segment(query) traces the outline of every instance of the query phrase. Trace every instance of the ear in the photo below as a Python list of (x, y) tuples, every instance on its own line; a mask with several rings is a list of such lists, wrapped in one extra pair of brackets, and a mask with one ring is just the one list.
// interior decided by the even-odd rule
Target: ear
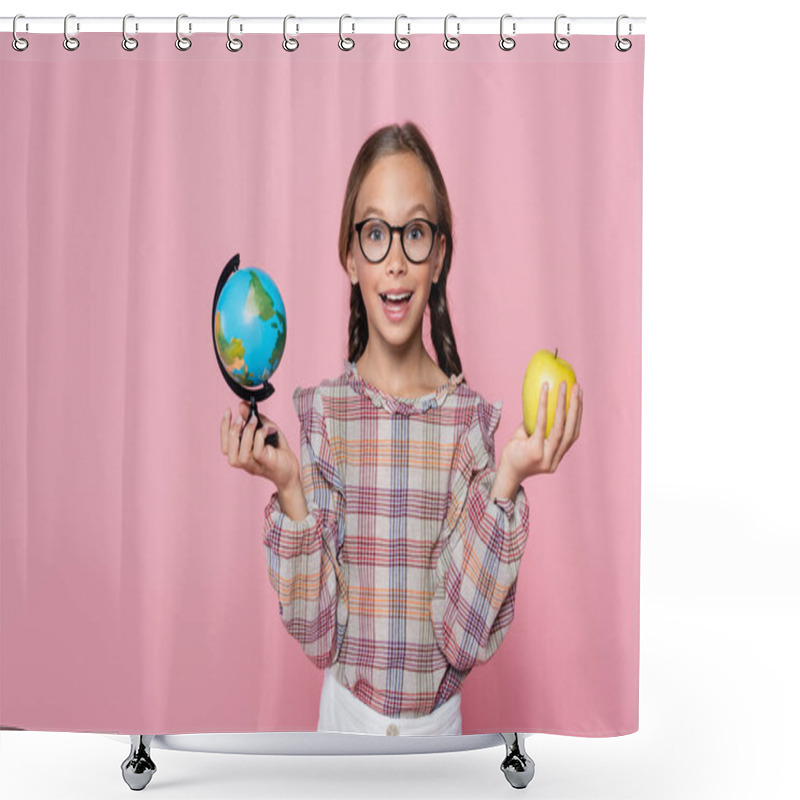
[(440, 240), (440, 245), (438, 249), (438, 253), (436, 259), (436, 265), (433, 276), (433, 283), (438, 283), (443, 267), (443, 263), (446, 250), (446, 238), (442, 233)]
[(357, 285), (358, 281), (354, 258), (352, 254), (352, 247), (348, 249), (346, 259), (347, 271), (352, 285)]

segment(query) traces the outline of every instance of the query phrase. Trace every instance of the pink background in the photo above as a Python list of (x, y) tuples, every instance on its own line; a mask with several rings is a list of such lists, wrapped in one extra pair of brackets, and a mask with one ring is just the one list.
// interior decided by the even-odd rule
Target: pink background
[(585, 393), (581, 436), (555, 472), (524, 483), (531, 506), (531, 534), (520, 572), (515, 620), (496, 656), (468, 676), (463, 693), (463, 733), (518, 731), (603, 736), (631, 733), (638, 728), (641, 361), (642, 36), (628, 54), (616, 51), (613, 36), (573, 36), (569, 51), (556, 52), (550, 35), (519, 37), (515, 50), (503, 53), (494, 35), (466, 35), (455, 53), (444, 50), (441, 36), (414, 36), (408, 52), (395, 51), (390, 35), (359, 35), (353, 52), (340, 52), (335, 33), (302, 36), (299, 51), (285, 54), (276, 35), (247, 36), (242, 53), (228, 53), (224, 34), (198, 34), (190, 51), (178, 52), (173, 34), (146, 34), (133, 54), (121, 49), (119, 34), (87, 34), (76, 53), (63, 50), (63, 36), (39, 34), (24, 54), (0, 47), (1, 117), (0, 430), (0, 725), (42, 730), (147, 733), (315, 730), (322, 677), (281, 625), (261, 543), (263, 511), (273, 485), (230, 468), (218, 445), (223, 410), (238, 403), (218, 372), (209, 321), (216, 279), (232, 254), (269, 272), (280, 288), (287, 308), (288, 344), (263, 411), (276, 420), (299, 455), (299, 433), (291, 391), (340, 374), (346, 353), (349, 285), (337, 257), (338, 227), (347, 174), (361, 144), (378, 126), (411, 120), (421, 126), (442, 168), (454, 213), (455, 249), (448, 291), (455, 335), (467, 380), (490, 401), (504, 400), (497, 452), (521, 420), (521, 378), (534, 351), (555, 348), (572, 364)]

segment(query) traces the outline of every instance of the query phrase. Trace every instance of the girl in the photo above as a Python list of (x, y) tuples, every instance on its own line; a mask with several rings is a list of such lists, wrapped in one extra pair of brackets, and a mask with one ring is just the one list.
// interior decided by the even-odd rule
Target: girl
[[(318, 730), (395, 735), (461, 734), (460, 690), (469, 671), (494, 655), (512, 622), (518, 571), (528, 537), (529, 507), (521, 481), (538, 473), (553, 472), (579, 434), (583, 395), (576, 382), (565, 420), (566, 384), (561, 384), (554, 429), (544, 438), (548, 386), (542, 388), (535, 432), (528, 438), (521, 423), (505, 446), (495, 469), (494, 437), (503, 403), (491, 404), (466, 384), (448, 312), (446, 286), (453, 250), (450, 204), (442, 175), (428, 143), (414, 123), (380, 128), (363, 144), (350, 173), (342, 213), (339, 243), (340, 261), (351, 282), (349, 351), (342, 375), (312, 388), (297, 388), (292, 396), (301, 426), (301, 466), (279, 427), (262, 415), (264, 426), (255, 433), (255, 417), (244, 427), (249, 404), (242, 402), (236, 422), (227, 410), (221, 425), (221, 448), (232, 466), (271, 480), (276, 488), (265, 510), (264, 540), (270, 580), (278, 596), (282, 622), (315, 665), (324, 670)], [(425, 309), (429, 307), (436, 362), (424, 348), (422, 333)], [(264, 439), (277, 430), (279, 447), (265, 446)]]

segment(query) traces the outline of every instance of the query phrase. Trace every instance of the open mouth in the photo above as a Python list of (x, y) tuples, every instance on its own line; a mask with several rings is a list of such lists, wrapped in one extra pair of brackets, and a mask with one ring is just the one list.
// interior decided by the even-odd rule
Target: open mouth
[(388, 294), (380, 294), (382, 302), (390, 309), (399, 309), (406, 305), (410, 300), (414, 292), (410, 292), (402, 295)]

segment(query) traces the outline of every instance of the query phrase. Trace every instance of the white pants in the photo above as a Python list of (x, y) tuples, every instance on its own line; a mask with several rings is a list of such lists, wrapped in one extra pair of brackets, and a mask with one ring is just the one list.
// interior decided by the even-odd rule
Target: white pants
[(318, 731), (329, 731), (378, 735), (461, 735), (461, 697), (460, 692), (449, 699), (430, 714), (414, 718), (384, 716), (365, 704), (353, 695), (351, 691), (337, 680), (330, 668), (326, 668), (321, 692)]

